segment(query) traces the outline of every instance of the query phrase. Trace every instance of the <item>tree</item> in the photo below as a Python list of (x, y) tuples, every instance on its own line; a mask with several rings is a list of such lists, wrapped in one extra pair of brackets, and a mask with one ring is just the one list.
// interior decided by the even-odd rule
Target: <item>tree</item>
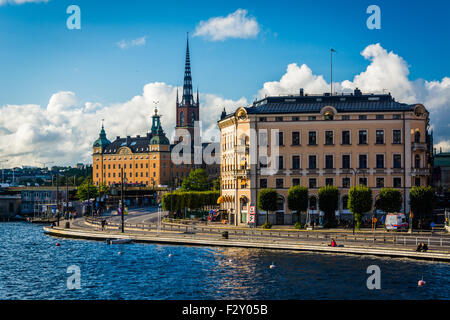
[(370, 211), (372, 207), (372, 190), (365, 186), (361, 185), (352, 187), (349, 191), (348, 206), (349, 210), (353, 213), (355, 221), (356, 219), (356, 229), (360, 229), (363, 214)]
[(410, 206), (413, 213), (413, 228), (428, 226), (428, 222), (430, 222), (434, 204), (434, 191), (432, 187), (428, 186), (420, 186), (418, 187), (416, 186), (411, 188), (410, 193)]
[(336, 221), (335, 212), (338, 208), (339, 200), (339, 191), (337, 187), (328, 185), (319, 189), (318, 195), (319, 199), (319, 209), (324, 212), (325, 216), (324, 217), (324, 223), (326, 227), (336, 226)]
[(394, 188), (382, 188), (379, 194), (375, 203), (376, 209), (381, 210), (387, 213), (400, 212), (402, 205), (402, 195), (400, 191)]
[[(87, 200), (88, 198), (88, 180), (86, 180), (77, 188), (77, 192), (76, 194), (77, 198), (81, 201)], [(98, 197), (99, 191), (98, 193), (98, 188), (91, 183), (93, 182), (89, 182), (89, 198), (94, 198)]]
[(288, 208), (292, 211), (296, 211), (297, 215), (297, 221), (300, 222), (300, 218), (301, 212), (303, 212), (307, 210), (308, 206), (308, 190), (306, 187), (298, 186), (293, 186), (289, 188), (288, 193), (287, 199), (288, 201)]
[(196, 169), (190, 171), (189, 176), (184, 179), (182, 185), (182, 191), (204, 191), (211, 190), (212, 185), (205, 170), (203, 169)]
[(276, 211), (277, 207), (277, 199), (278, 195), (276, 191), (277, 190), (265, 188), (267, 189), (262, 189), (259, 191), (258, 200), (258, 209), (265, 211), (266, 211), (266, 223), (268, 223), (268, 217), (269, 211)]
[(219, 176), (218, 178), (213, 181), (213, 190), (215, 190), (219, 191), (220, 189), (221, 184), (221, 180)]

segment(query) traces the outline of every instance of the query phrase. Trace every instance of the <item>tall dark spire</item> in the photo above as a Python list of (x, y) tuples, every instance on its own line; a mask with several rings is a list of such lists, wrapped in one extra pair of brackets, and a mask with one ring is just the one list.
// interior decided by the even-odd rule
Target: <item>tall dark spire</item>
[(189, 38), (187, 37), (186, 57), (185, 66), (184, 82), (183, 86), (183, 90), (182, 105), (193, 105), (194, 103), (193, 95), (192, 82), (191, 69), (190, 64), (189, 43)]

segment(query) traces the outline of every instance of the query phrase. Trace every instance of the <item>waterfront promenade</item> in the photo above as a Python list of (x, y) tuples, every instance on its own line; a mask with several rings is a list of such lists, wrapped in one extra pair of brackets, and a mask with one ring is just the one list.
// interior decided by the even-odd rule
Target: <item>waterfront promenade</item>
[[(362, 232), (353, 234), (344, 230), (322, 230), (318, 231), (290, 230), (270, 230), (213, 226), (192, 224), (187, 225), (172, 223), (158, 223), (158, 217), (156, 212), (128, 216), (125, 225), (125, 234), (120, 231), (120, 220), (116, 218), (110, 218), (105, 230), (101, 230), (100, 219), (82, 218), (70, 222), (70, 227), (66, 228), (66, 221), (61, 221), (59, 227), (43, 227), (46, 234), (59, 237), (67, 237), (103, 241), (107, 239), (131, 239), (136, 242), (160, 243), (184, 245), (201, 245), (231, 247), (262, 248), (268, 249), (289, 250), (347, 254), (372, 255), (440, 261), (450, 261), (450, 236), (446, 234), (427, 234), (423, 235), (402, 233), (388, 233), (380, 231), (374, 233)], [(429, 248), (428, 252), (416, 252), (415, 249), (420, 242), (427, 243)], [(328, 245), (333, 237), (340, 247), (332, 247)], [(223, 231), (228, 231), (228, 238), (223, 237)]]

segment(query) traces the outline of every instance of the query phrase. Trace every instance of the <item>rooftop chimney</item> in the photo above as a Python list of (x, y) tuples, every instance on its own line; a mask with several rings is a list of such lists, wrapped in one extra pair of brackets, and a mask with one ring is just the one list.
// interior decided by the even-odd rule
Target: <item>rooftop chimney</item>
[(355, 88), (354, 93), (355, 96), (361, 96), (362, 95), (361, 90), (360, 90), (357, 88)]
[(302, 88), (300, 88), (300, 96), (303, 97), (304, 95), (304, 89)]

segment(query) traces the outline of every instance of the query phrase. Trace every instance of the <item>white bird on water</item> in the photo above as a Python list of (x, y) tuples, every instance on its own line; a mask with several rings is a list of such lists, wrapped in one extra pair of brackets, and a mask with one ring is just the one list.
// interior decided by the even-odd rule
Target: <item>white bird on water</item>
[(173, 256), (170, 252), (168, 256), (170, 258)]
[(276, 267), (275, 265), (272, 261), (272, 264), (268, 267), (271, 269), (277, 268)]

